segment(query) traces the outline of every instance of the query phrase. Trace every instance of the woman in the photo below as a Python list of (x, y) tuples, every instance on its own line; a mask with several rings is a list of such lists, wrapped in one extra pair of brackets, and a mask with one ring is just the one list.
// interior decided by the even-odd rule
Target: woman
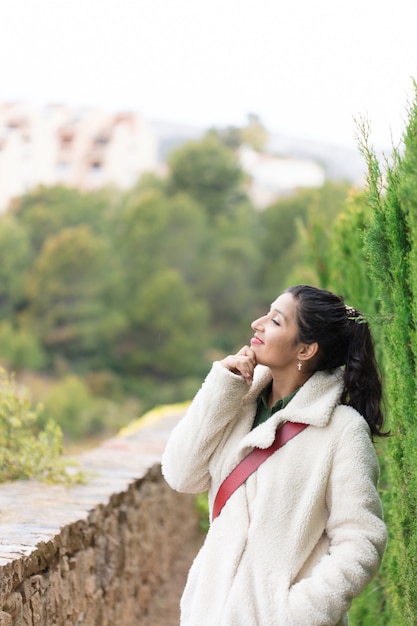
[(191, 568), (181, 603), (181, 625), (186, 626), (331, 626), (347, 624), (347, 612), (352, 601), (370, 581), (378, 570), (386, 544), (386, 533), (377, 486), (379, 467), (371, 438), (382, 435), (381, 386), (368, 325), (358, 310), (345, 306), (341, 298), (327, 291), (304, 285), (291, 288), (278, 297), (267, 314), (252, 323), (254, 333), (250, 345), (214, 364), (186, 414), (172, 433), (163, 456), (163, 472), (168, 483), (176, 490), (189, 493), (208, 491), (211, 511), (219, 485), (253, 448), (269, 448), (277, 432), (287, 421), (309, 425), (265, 460), (229, 498), (220, 513), (212, 522), (205, 541)]

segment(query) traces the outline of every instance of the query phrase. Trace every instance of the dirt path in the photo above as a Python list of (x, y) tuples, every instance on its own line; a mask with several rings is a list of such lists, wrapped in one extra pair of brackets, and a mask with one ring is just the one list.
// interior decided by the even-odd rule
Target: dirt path
[(190, 538), (190, 541), (184, 546), (184, 550), (180, 557), (176, 562), (173, 571), (171, 580), (163, 586), (151, 614), (147, 617), (146, 626), (179, 626), (180, 618), (179, 603), (185, 584), (188, 571), (193, 560), (204, 540), (204, 534), (199, 532), (194, 538)]

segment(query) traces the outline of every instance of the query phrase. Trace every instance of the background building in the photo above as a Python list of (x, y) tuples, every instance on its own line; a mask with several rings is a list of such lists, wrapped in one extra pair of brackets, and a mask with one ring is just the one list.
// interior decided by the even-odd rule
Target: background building
[(304, 159), (293, 157), (277, 157), (273, 155), (258, 152), (247, 146), (242, 146), (239, 151), (239, 159), (241, 167), (250, 177), (250, 184), (248, 190), (248, 194), (255, 206), (259, 208), (264, 208), (279, 198), (293, 192), (295, 189), (320, 187), (325, 183), (326, 175), (324, 168), (317, 162), (310, 159)]
[(0, 210), (5, 210), (12, 198), (20, 195), (39, 185), (63, 184), (85, 190), (90, 190), (112, 185), (125, 190), (132, 187), (143, 172), (157, 170), (157, 139), (149, 123), (137, 112), (109, 114), (93, 108), (77, 109), (63, 105), (52, 105), (39, 109), (24, 103), (0, 104)]

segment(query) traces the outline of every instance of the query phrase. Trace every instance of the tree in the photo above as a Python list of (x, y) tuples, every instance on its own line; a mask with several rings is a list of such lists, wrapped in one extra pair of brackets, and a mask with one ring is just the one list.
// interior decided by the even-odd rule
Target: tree
[(268, 138), (268, 133), (257, 114), (251, 113), (248, 117), (247, 125), (243, 127), (229, 126), (225, 128), (213, 128), (208, 132), (216, 137), (226, 146), (236, 150), (243, 144), (250, 146), (255, 150), (259, 152), (264, 151)]
[(116, 332), (120, 321), (118, 315), (105, 303), (106, 283), (111, 272), (106, 263), (108, 256), (108, 246), (106, 240), (94, 235), (87, 225), (65, 229), (47, 239), (33, 267), (30, 278), (29, 293), (30, 303), (27, 315), (27, 323), (36, 330), (44, 347), (50, 355), (92, 364), (97, 361), (98, 357), (111, 336)]
[(117, 259), (120, 284), (121, 307), (130, 315), (136, 308), (136, 296), (140, 291), (142, 286), (155, 271), (170, 267), (175, 268), (190, 286), (199, 282), (207, 236), (207, 218), (201, 207), (187, 195), (166, 196), (160, 191), (146, 189), (130, 196), (125, 204), (116, 215), (112, 225), (114, 255)]
[(24, 305), (26, 297), (25, 292), (25, 288), (27, 273), (33, 260), (29, 237), (24, 227), (12, 216), (6, 214), (0, 218), (0, 319), (9, 319)]
[(214, 127), (209, 130), (208, 133), (216, 137), (226, 146), (231, 149), (236, 150), (242, 145), (241, 128), (234, 126), (229, 126), (225, 128), (216, 128)]
[(264, 150), (268, 139), (268, 133), (257, 114), (252, 113), (248, 115), (248, 121), (247, 126), (241, 129), (241, 139), (242, 143), (249, 145), (256, 151), (261, 152)]
[(171, 154), (169, 161), (171, 189), (173, 193), (183, 192), (189, 195), (204, 208), (210, 218), (214, 219), (221, 215), (233, 214), (233, 208), (245, 198), (242, 186), (243, 182), (243, 173), (238, 163), (235, 153), (222, 144), (220, 140), (210, 132), (202, 140), (189, 142)]
[(5, 321), (0, 324), (0, 361), (13, 371), (28, 370), (41, 370), (44, 366), (46, 362), (45, 356), (37, 336), (30, 329), (13, 326), (10, 321)]
[[(346, 302), (353, 302), (355, 307), (364, 312), (369, 320), (375, 321), (378, 310), (375, 288), (371, 280), (364, 240), (371, 218), (371, 210), (367, 204), (365, 193), (352, 189), (346, 199), (338, 214), (327, 231), (327, 245), (319, 248), (316, 241), (306, 243), (310, 250), (309, 255), (315, 267), (322, 266), (320, 286), (340, 294), (345, 298)], [(379, 325), (375, 324), (375, 332)]]
[(306, 219), (299, 223), (302, 245), (300, 259), (297, 269), (298, 273), (307, 270), (309, 275), (313, 272), (311, 279), (319, 284), (329, 283), (331, 267), (326, 261), (326, 255), (331, 243), (333, 225), (339, 214), (344, 212), (346, 203), (350, 190), (350, 185), (345, 182), (333, 182), (327, 181), (322, 187), (311, 191), (311, 200), (308, 204)]
[(96, 234), (103, 234), (106, 230), (108, 219), (114, 208), (120, 201), (120, 194), (114, 191), (106, 190), (95, 192), (83, 193), (78, 190), (59, 186), (53, 187), (40, 187), (17, 200), (12, 209), (12, 214), (16, 216), (19, 221), (29, 234), (34, 253), (38, 255), (44, 243), (50, 237), (57, 234), (64, 228), (79, 226), (83, 224), (88, 225)]
[(278, 199), (259, 214), (259, 237), (257, 245), (262, 252), (257, 284), (260, 294), (260, 306), (262, 311), (269, 306), (272, 300), (289, 285), (301, 282), (306, 283), (318, 284), (326, 281), (327, 262), (325, 257), (329, 244), (332, 224), (343, 207), (349, 188), (347, 184), (326, 182), (320, 189), (301, 189), (292, 195)]
[(372, 212), (371, 222), (365, 238), (367, 257), (380, 308), (381, 321), (380, 326), (383, 350), (383, 363), (385, 378), (389, 423), (393, 436), (387, 445), (390, 488), (387, 498), (386, 515), (391, 537), (385, 561), (390, 574), (391, 586), (388, 598), (391, 623), (414, 623), (417, 613), (417, 600), (415, 592), (417, 585), (417, 526), (415, 513), (417, 508), (417, 465), (415, 459), (417, 436), (414, 417), (417, 410), (416, 364), (417, 350), (416, 334), (417, 272), (416, 202), (417, 186), (417, 91), (405, 139), (405, 148), (403, 158), (396, 149), (383, 177), (374, 151), (369, 144), (369, 131), (364, 122), (360, 128), (362, 135), (361, 149), (367, 160), (368, 168), (368, 183), (367, 200)]
[(262, 256), (262, 251), (259, 246), (259, 231), (258, 214), (250, 207), (242, 204), (233, 219), (225, 216), (218, 220), (215, 228), (210, 231), (204, 256), (204, 264), (201, 269), (197, 293), (208, 302), (210, 311), (210, 324), (213, 340), (213, 347), (228, 353), (247, 342), (250, 332), (250, 321), (256, 317), (259, 294), (259, 268)]
[(120, 370), (126, 373), (149, 376), (167, 380), (184, 376), (203, 371), (206, 365), (203, 352), (206, 342), (208, 311), (204, 302), (196, 300), (177, 270), (168, 268), (156, 270), (148, 276), (135, 295), (135, 308), (130, 312), (128, 325), (120, 335), (116, 349)]
[(288, 277), (295, 265), (300, 262), (301, 250), (299, 232), (299, 223), (306, 220), (308, 208), (313, 203), (313, 190), (301, 190), (292, 196), (280, 199), (265, 209), (259, 216), (260, 224), (260, 239), (259, 246), (262, 251), (262, 261), (259, 274), (259, 280), (261, 288), (261, 305), (264, 310), (269, 305), (285, 287), (289, 286), (287, 282)]
[[(120, 277), (119, 306), (124, 318), (124, 324), (119, 333), (113, 356), (115, 368), (125, 373), (135, 373), (175, 378), (181, 373), (190, 373), (203, 358), (202, 353), (208, 339), (208, 313), (202, 297), (198, 295), (198, 287), (204, 266), (204, 253), (207, 237), (207, 217), (199, 205), (187, 195), (166, 196), (160, 190), (139, 189), (130, 196), (114, 222), (114, 248), (117, 252), (118, 272)], [(182, 347), (175, 348), (179, 336), (181, 340)], [(170, 355), (173, 350), (175, 354), (175, 367)]]

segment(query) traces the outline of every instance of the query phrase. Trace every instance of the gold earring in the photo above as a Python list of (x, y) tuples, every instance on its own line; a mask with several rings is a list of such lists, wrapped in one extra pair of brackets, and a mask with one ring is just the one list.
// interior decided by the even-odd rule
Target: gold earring
[(299, 361), (297, 364), (298, 371), (301, 371), (302, 365), (303, 364)]

